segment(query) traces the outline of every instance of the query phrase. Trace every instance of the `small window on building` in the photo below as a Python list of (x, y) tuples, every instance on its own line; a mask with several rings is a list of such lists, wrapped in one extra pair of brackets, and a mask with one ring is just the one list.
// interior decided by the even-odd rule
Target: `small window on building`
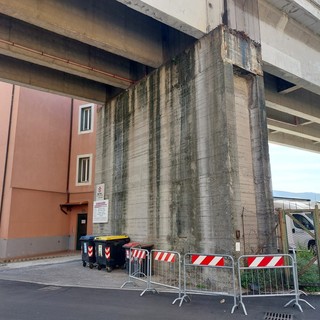
[(79, 113), (79, 133), (88, 133), (93, 131), (93, 119), (94, 115), (93, 110), (93, 104), (88, 104), (80, 106)]
[(77, 176), (76, 185), (91, 185), (91, 180), (92, 156), (91, 154), (89, 155), (81, 155), (77, 157)]

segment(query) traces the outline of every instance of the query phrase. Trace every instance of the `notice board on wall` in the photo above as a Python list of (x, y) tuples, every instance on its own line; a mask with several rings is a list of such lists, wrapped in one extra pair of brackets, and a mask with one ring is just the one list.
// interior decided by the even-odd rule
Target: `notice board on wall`
[(101, 200), (97, 201), (94, 201), (93, 206), (93, 223), (108, 223), (108, 200)]

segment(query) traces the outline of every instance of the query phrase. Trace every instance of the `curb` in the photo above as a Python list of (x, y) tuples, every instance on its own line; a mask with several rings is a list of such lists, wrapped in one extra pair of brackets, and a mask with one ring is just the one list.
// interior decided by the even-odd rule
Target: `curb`
[(8, 258), (0, 259), (0, 264), (16, 263), (21, 262), (31, 261), (44, 260), (49, 259), (66, 257), (71, 256), (80, 256), (80, 253), (76, 251), (65, 251), (63, 252), (59, 252), (51, 254), (36, 256), (18, 257), (12, 258)]

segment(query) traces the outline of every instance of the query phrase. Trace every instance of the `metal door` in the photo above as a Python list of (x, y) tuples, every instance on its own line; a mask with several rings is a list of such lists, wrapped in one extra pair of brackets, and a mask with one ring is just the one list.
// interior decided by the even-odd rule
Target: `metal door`
[(81, 244), (79, 240), (81, 236), (83, 236), (87, 234), (87, 214), (78, 214), (77, 229), (76, 247), (76, 250), (81, 250)]

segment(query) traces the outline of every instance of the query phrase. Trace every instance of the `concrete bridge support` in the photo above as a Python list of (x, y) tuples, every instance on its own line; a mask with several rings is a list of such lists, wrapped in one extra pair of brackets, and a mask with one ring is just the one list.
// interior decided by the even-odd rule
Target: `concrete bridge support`
[(241, 253), (265, 252), (272, 251), (275, 247), (271, 182), (269, 164), (267, 130), (261, 62), (261, 51), (259, 45), (244, 35), (220, 26), (204, 37), (188, 50), (158, 69), (109, 103), (100, 111), (97, 138), (96, 184), (105, 183), (106, 198), (110, 203), (108, 223), (94, 225), (94, 233), (118, 234), (127, 233), (134, 240), (154, 243), (158, 248), (185, 251), (204, 251), (234, 253), (236, 242), (241, 242)]

